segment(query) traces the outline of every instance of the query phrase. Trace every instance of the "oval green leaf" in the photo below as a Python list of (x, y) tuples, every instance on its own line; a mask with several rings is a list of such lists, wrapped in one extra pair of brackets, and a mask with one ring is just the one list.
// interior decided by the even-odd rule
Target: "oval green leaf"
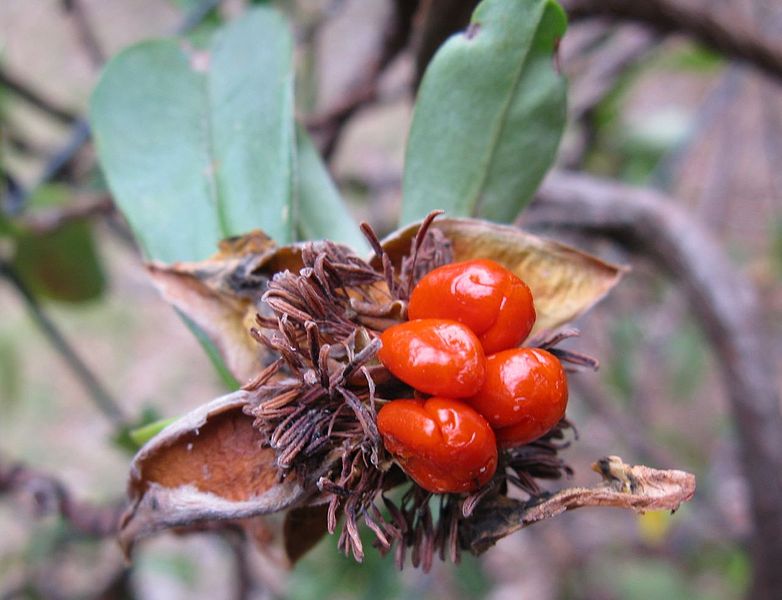
[(467, 32), (452, 37), (439, 50), (426, 72), (419, 92), (406, 153), (403, 193), (402, 224), (421, 219), (433, 210), (443, 209), (453, 216), (476, 216), (499, 222), (511, 222), (530, 200), (554, 159), (566, 120), (566, 83), (554, 67), (553, 53), (566, 28), (566, 17), (560, 6), (552, 0), (485, 0), (477, 7)]
[(294, 142), (292, 67), (292, 39), (285, 20), (274, 10), (259, 7), (217, 33), (208, 52), (197, 51), (174, 39), (143, 42), (122, 52), (109, 63), (93, 95), (90, 116), (99, 157), (115, 199), (129, 221), (147, 256), (167, 262), (204, 259), (213, 253), (218, 241), (260, 226), (281, 244), (293, 241), (292, 147)]

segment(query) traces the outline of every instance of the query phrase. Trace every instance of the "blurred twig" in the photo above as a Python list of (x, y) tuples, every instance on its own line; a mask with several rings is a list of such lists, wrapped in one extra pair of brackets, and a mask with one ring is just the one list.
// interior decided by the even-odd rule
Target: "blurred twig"
[(716, 126), (737, 94), (735, 77), (737, 73), (737, 67), (726, 71), (717, 84), (701, 104), (685, 137), (663, 156), (652, 173), (652, 179), (656, 186), (667, 190), (672, 187), (686, 163), (686, 159), (699, 139), (713, 127)]
[(583, 73), (573, 82), (569, 99), (569, 117), (574, 121), (578, 121), (586, 114), (595, 108), (616, 85), (618, 79), (634, 64), (658, 44), (659, 40), (657, 36), (639, 28), (621, 28), (597, 50)]
[(29, 86), (3, 70), (0, 70), (0, 85), (6, 88), (11, 92), (31, 105), (61, 122), (68, 124), (76, 120), (77, 115), (70, 110), (66, 108), (59, 106)]
[(407, 45), (411, 34), (413, 18), (420, 0), (395, 0), (393, 4), (393, 13), (383, 34), (380, 50), (365, 68), (364, 72), (350, 87), (343, 100), (325, 113), (308, 119), (307, 127), (318, 136), (322, 154), (327, 159), (331, 157), (336, 149), (347, 121), (362, 108), (377, 98), (381, 76), (388, 67)]
[(10, 462), (0, 455), (0, 495), (12, 494), (20, 496), (30, 502), (36, 515), (58, 514), (70, 524), (75, 530), (84, 535), (97, 538), (113, 536), (117, 532), (118, 519), (124, 507), (118, 503), (113, 505), (99, 506), (74, 500), (66, 486), (56, 477), (42, 473), (21, 464)]
[(758, 599), (775, 599), (782, 586), (782, 478), (782, 416), (773, 358), (765, 333), (766, 329), (756, 292), (745, 276), (735, 268), (719, 246), (696, 220), (692, 219), (672, 200), (652, 190), (631, 187), (586, 175), (558, 172), (549, 176), (539, 192), (538, 200), (527, 214), (528, 222), (576, 228), (606, 235), (652, 258), (679, 282), (686, 294), (693, 314), (698, 318), (713, 347), (721, 369), (736, 425), (745, 476), (750, 489), (751, 513), (754, 529), (752, 541), (755, 571), (751, 598)]
[(53, 232), (72, 222), (109, 214), (114, 211), (114, 205), (110, 197), (106, 195), (101, 195), (96, 197), (77, 198), (75, 201), (61, 207), (45, 209), (27, 214), (22, 218), (22, 225), (31, 232), (39, 235)]
[(693, 7), (690, 3), (673, 0), (645, 0), (641, 1), (619, 0), (565, 0), (564, 4), (572, 21), (592, 17), (607, 17), (620, 20), (640, 22), (662, 33), (683, 33), (729, 57), (749, 63), (774, 78), (782, 79), (782, 47), (779, 36), (772, 38), (765, 35), (749, 24), (740, 22), (735, 19), (728, 21), (716, 11)]
[(416, 53), (416, 72), (413, 84), (416, 90), (419, 86), (427, 66), (437, 50), (448, 37), (455, 32), (465, 28), (469, 22), (471, 14), (480, 0), (429, 0), (425, 11)]
[(0, 277), (4, 278), (18, 294), (25, 304), (33, 320), (43, 334), (60, 355), (64, 361), (82, 385), (95, 405), (111, 422), (118, 430), (126, 424), (127, 420), (120, 406), (86, 364), (63, 334), (46, 313), (35, 296), (22, 280), (10, 264), (0, 260)]
[[(90, 139), (90, 132), (89, 123), (85, 118), (81, 118), (72, 127), (67, 140), (61, 148), (54, 152), (41, 173), (36, 186), (42, 185), (58, 177), (69, 165)], [(173, 32), (177, 34), (185, 34), (196, 27), (220, 4), (221, 0), (204, 0), (184, 15), (183, 19)], [(8, 194), (12, 196), (8, 202), (13, 205), (21, 205), (26, 197), (28, 192), (20, 190), (15, 194)], [(103, 64), (102, 51), (98, 48), (90, 51), (93, 62), (97, 65)], [(87, 25), (85, 20), (81, 25)], [(96, 62), (100, 58), (100, 63)]]
[(596, 109), (600, 104), (616, 87), (621, 78), (659, 43), (659, 36), (638, 27), (625, 27), (608, 36), (604, 43), (592, 52), (590, 58), (580, 73), (573, 78), (569, 98), (569, 119), (575, 124), (581, 125), (576, 143), (572, 143), (561, 150), (558, 163), (567, 168), (576, 168), (582, 164), (596, 138), (594, 119)]
[(258, 588), (253, 572), (247, 558), (248, 547), (247, 540), (244, 532), (241, 528), (235, 527), (227, 527), (220, 532), (221, 538), (227, 543), (233, 557), (235, 572), (234, 580), (235, 588), (234, 598), (237, 600), (247, 600), (253, 597)]
[(63, 8), (71, 15), (80, 42), (91, 62), (94, 67), (98, 68), (104, 63), (106, 58), (84, 7), (81, 0), (61, 0)]
[(92, 597), (92, 600), (131, 600), (136, 597), (131, 584), (131, 579), (132, 569), (127, 566), (122, 566), (109, 580), (107, 584)]

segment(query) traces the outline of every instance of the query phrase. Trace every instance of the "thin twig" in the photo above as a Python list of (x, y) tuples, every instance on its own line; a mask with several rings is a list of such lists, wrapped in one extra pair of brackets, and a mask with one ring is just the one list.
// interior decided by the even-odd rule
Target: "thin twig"
[(720, 15), (718, 11), (695, 8), (689, 3), (673, 0), (646, 0), (640, 1), (618, 0), (569, 0), (564, 3), (571, 21), (592, 17), (607, 17), (620, 20), (640, 22), (664, 34), (673, 33), (683, 33), (727, 56), (750, 64), (774, 78), (782, 79), (782, 46), (778, 36), (774, 38), (768, 37), (749, 24), (738, 21), (734, 18), (729, 21)]
[[(37, 182), (36, 187), (44, 184), (58, 177), (68, 166), (89, 140), (91, 136), (89, 125), (86, 119), (82, 118), (77, 121), (72, 128), (65, 144), (55, 152), (45, 166)], [(179, 25), (175, 28), (174, 33), (179, 34), (187, 33), (199, 25), (208, 14), (218, 6), (221, 0), (206, 0), (186, 13)], [(29, 193), (21, 189), (9, 202), (15, 205), (23, 203)]]
[(0, 70), (0, 84), (8, 90), (34, 107), (63, 123), (69, 124), (77, 119), (77, 115), (69, 109), (57, 105), (49, 99), (43, 96), (42, 94), (3, 70)]
[(596, 139), (596, 131), (594, 125), (595, 109), (616, 87), (621, 78), (659, 43), (659, 37), (643, 28), (630, 26), (621, 28), (607, 39), (599, 48), (593, 51), (585, 68), (573, 80), (569, 97), (569, 120), (582, 127), (576, 129), (578, 136), (560, 152), (559, 163), (563, 167), (576, 168), (582, 164)]
[(569, 99), (569, 117), (576, 122), (592, 110), (615, 86), (619, 78), (659, 43), (658, 37), (639, 27), (627, 27), (619, 30), (607, 39), (605, 43), (593, 53), (592, 59), (586, 68), (573, 83)]
[(706, 132), (720, 124), (722, 118), (737, 95), (735, 76), (738, 71), (734, 68), (727, 70), (699, 107), (691, 125), (683, 139), (664, 155), (658, 163), (652, 174), (652, 180), (657, 187), (667, 190), (672, 187), (683, 170), (687, 157)]
[(457, 31), (464, 29), (469, 22), (472, 12), (478, 4), (478, 0), (430, 0), (420, 28), (421, 32), (416, 51), (416, 72), (413, 84), (414, 89), (418, 88), (428, 65), (437, 50), (448, 37)]
[(58, 478), (35, 470), (19, 463), (12, 463), (0, 455), (0, 496), (14, 494), (26, 498), (31, 502), (36, 515), (58, 514), (69, 523), (75, 530), (84, 535), (97, 538), (109, 537), (116, 534), (120, 515), (124, 509), (124, 502), (101, 506), (74, 500), (69, 490)]
[(96, 34), (90, 22), (85, 8), (80, 0), (62, 0), (63, 7), (71, 16), (80, 42), (93, 67), (98, 68), (102, 66), (106, 59), (105, 54), (101, 47)]
[(234, 575), (233, 579), (235, 588), (233, 597), (237, 600), (247, 600), (252, 598), (258, 587), (247, 555), (248, 549), (247, 539), (245, 533), (241, 528), (233, 527), (226, 527), (220, 531), (219, 535), (228, 545), (234, 560)]
[(114, 211), (114, 205), (112, 200), (107, 194), (96, 197), (79, 198), (75, 201), (61, 207), (45, 209), (24, 215), (22, 222), (23, 227), (35, 234), (41, 235), (56, 231), (68, 224), (73, 222), (110, 214)]
[(308, 120), (308, 128), (319, 135), (322, 154), (327, 159), (332, 156), (340, 140), (344, 127), (350, 118), (363, 107), (375, 101), (378, 95), (380, 80), (386, 69), (402, 51), (406, 47), (411, 35), (413, 18), (418, 7), (419, 0), (395, 0), (393, 13), (384, 32), (380, 49), (377, 55), (367, 66), (364, 72), (350, 87), (344, 99), (324, 114), (315, 116)]
[(15, 271), (12, 266), (0, 260), (0, 275), (8, 281), (24, 302), (33, 320), (43, 334), (60, 355), (64, 361), (82, 385), (96, 406), (112, 423), (118, 429), (125, 425), (128, 421), (120, 406), (86, 364), (63, 334), (46, 313), (35, 296)]
[(752, 599), (774, 599), (782, 587), (782, 469), (782, 416), (774, 362), (757, 294), (748, 279), (732, 265), (725, 253), (703, 227), (680, 208), (680, 203), (655, 191), (631, 187), (589, 176), (559, 172), (549, 176), (540, 190), (537, 202), (527, 214), (527, 222), (577, 228), (609, 236), (621, 243), (650, 257), (679, 282), (686, 294), (693, 314), (698, 318), (712, 345), (722, 373), (735, 421), (745, 475), (750, 489), (750, 502), (754, 533), (752, 540), (755, 572)]

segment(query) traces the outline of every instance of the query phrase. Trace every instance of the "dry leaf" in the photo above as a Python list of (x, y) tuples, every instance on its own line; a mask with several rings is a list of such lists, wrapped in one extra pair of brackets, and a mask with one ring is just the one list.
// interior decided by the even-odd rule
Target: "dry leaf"
[[(626, 269), (605, 262), (595, 257), (560, 243), (526, 233), (517, 228), (471, 219), (437, 219), (432, 228), (439, 229), (451, 241), (455, 261), (477, 258), (491, 259), (505, 266), (526, 282), (532, 290), (538, 319), (532, 333), (556, 328), (577, 318), (601, 299), (617, 284)], [(381, 243), (397, 266), (410, 249), (410, 244), (420, 224), (414, 224), (392, 234)]]
[(638, 512), (657, 510), (677, 510), (681, 503), (688, 501), (694, 496), (696, 483), (693, 474), (677, 470), (658, 470), (643, 466), (627, 466), (617, 457), (608, 457), (592, 465), (604, 478), (603, 484), (589, 488), (571, 488), (562, 490), (554, 494), (537, 497), (525, 502), (501, 496), (481, 504), (471, 518), (462, 524), (460, 533), (462, 546), (477, 554), (485, 551), (499, 540), (533, 523), (554, 517), (568, 510), (584, 507), (610, 507), (632, 509)]
[(317, 544), (328, 532), (327, 524), (328, 504), (300, 507), (290, 509), (286, 515), (283, 529), (285, 549), (289, 562), (295, 563)]
[(298, 246), (277, 247), (264, 233), (257, 231), (245, 236), (229, 239), (221, 243), (219, 252), (208, 260), (195, 263), (176, 263), (169, 265), (154, 262), (148, 264), (148, 272), (153, 282), (167, 301), (198, 325), (215, 345), (231, 373), (241, 382), (247, 381), (271, 360), (268, 351), (249, 336), (249, 329), (254, 324), (260, 298), (273, 274), (286, 269), (296, 271), (302, 267)]
[(184, 527), (207, 521), (233, 521), (282, 510), (306, 499), (311, 492), (294, 474), (279, 482), (273, 449), (261, 448), (261, 436), (252, 426), (253, 418), (241, 412), (247, 401), (246, 392), (240, 391), (217, 399), (191, 412), (164, 429), (141, 449), (131, 464), (129, 488), (130, 506), (121, 519), (120, 542), (127, 553), (137, 540), (161, 529), (175, 527)]

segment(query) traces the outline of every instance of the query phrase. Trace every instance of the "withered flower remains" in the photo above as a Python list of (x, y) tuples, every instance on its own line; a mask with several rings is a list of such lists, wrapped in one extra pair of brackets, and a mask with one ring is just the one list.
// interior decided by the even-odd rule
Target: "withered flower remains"
[(349, 249), (327, 240), (278, 249), (260, 235), (226, 243), (214, 260), (195, 265), (151, 266), (150, 273), (166, 297), (209, 335), (236, 374), (250, 381), (242, 390), (195, 411), (153, 438), (134, 460), (130, 485), (131, 505), (123, 521), (122, 541), (127, 548), (138, 538), (159, 529), (222, 520), (239, 522), (287, 509), (280, 537), (290, 561), (296, 559), (317, 541), (324, 530), (339, 531), (339, 548), (359, 560), (365, 555), (358, 529), (364, 524), (374, 533), (374, 544), (382, 553), (393, 551), (401, 568), (409, 548), (413, 565), (429, 569), (435, 555), (457, 561), (461, 549), (479, 553), (504, 536), (528, 524), (577, 506), (604, 505), (649, 509), (674, 509), (694, 493), (694, 478), (680, 471), (664, 472), (612, 462), (612, 473), (622, 472), (635, 482), (633, 489), (608, 485), (589, 489), (574, 488), (553, 494), (544, 490), (540, 481), (558, 479), (571, 471), (559, 455), (571, 426), (565, 419), (538, 440), (500, 452), (498, 469), (489, 482), (469, 494), (433, 494), (409, 479), (385, 447), (377, 426), (377, 413), (386, 402), (415, 396), (414, 390), (391, 374), (377, 358), (381, 332), (406, 319), (406, 307), (412, 288), (426, 273), (455, 260), (490, 258), (525, 279), (535, 296), (538, 321), (526, 346), (545, 348), (572, 369), (595, 366), (590, 358), (556, 347), (574, 331), (559, 329), (599, 300), (619, 279), (622, 270), (567, 247), (506, 227), (469, 220), (435, 220), (434, 216), (381, 242), (368, 227), (363, 228), (375, 252), (371, 260), (362, 259)]

